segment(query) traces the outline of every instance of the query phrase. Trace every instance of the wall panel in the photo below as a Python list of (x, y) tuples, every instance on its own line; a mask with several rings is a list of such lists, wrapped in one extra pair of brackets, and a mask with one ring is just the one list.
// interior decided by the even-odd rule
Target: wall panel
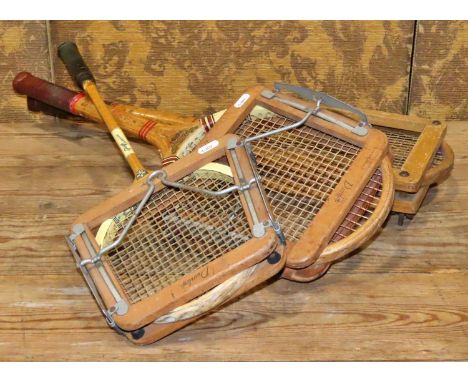
[(46, 21), (0, 21), (0, 122), (9, 122), (14, 121), (21, 122), (34, 120), (41, 117), (27, 112), (25, 97), (18, 96), (13, 90), (11, 84), (12, 80), (17, 73), (24, 70), (29, 71), (43, 78), (50, 79), (50, 73), (49, 58), (47, 40)]
[(418, 21), (417, 28), (410, 100), (410, 113), (432, 118), (463, 119), (468, 119), (468, 21)]
[[(370, 107), (402, 113), (406, 110), (412, 38), (414, 23), (410, 21), (395, 22), (385, 21), (344, 22), (324, 21), (181, 21), (118, 21), (51, 21), (53, 49), (62, 41), (75, 39), (96, 75), (103, 93), (109, 99), (179, 111), (186, 114), (202, 114), (226, 107), (245, 88), (257, 83), (271, 85), (273, 81), (286, 81), (320, 89), (362, 107)], [(67, 85), (72, 84), (62, 63), (57, 60), (55, 64), (57, 81)]]

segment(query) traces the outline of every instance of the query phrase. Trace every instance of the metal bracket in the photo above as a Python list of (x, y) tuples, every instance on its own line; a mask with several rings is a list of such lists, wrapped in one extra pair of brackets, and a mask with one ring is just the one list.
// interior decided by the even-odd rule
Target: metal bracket
[(314, 114), (314, 110), (303, 110), (307, 112), (306, 113), (306, 114), (301, 120), (294, 123), (274, 130), (268, 131), (267, 132), (246, 138), (245, 138), (244, 142), (245, 144), (249, 144), (254, 141), (258, 140), (289, 130), (299, 127), (303, 126), (309, 118), (310, 116)]
[[(119, 312), (128, 311), (128, 306), (126, 302), (121, 299), (117, 301), (115, 305), (109, 309), (107, 309), (91, 277), (87, 268), (80, 266), (81, 261), (75, 241), (80, 231), (80, 225), (76, 225), (71, 235), (65, 238), (75, 260), (77, 266), (81, 271), (87, 285), (90, 291), (110, 327), (122, 335), (124, 333), (115, 322), (112, 316), (115, 313), (119, 314)], [(83, 232), (85, 232), (83, 226), (81, 225), (83, 228)]]
[[(78, 224), (73, 227), (73, 233), (67, 238), (67, 242), (77, 262), (77, 266), (82, 272), (88, 285), (93, 292), (93, 295), (98, 296), (99, 294), (91, 277), (88, 270), (87, 265), (91, 264), (95, 266), (103, 279), (116, 302), (115, 305), (108, 310), (111, 315), (115, 313), (122, 316), (128, 312), (128, 304), (120, 295), (101, 262), (89, 262), (82, 260), (78, 253), (75, 241), (78, 236), (80, 235), (92, 259), (96, 257), (94, 248), (82, 224)], [(105, 311), (103, 300), (100, 304)]]
[(252, 184), (255, 183), (255, 179), (251, 179), (239, 185), (234, 185), (218, 191), (214, 191), (206, 189), (195, 187), (189, 186), (178, 182), (174, 182), (167, 180), (165, 171), (160, 170), (161, 175), (157, 176), (163, 184), (167, 186), (189, 191), (196, 192), (204, 194), (211, 196), (222, 196), (235, 191), (245, 191), (251, 188)]
[(247, 141), (247, 139), (242, 142), (247, 152), (250, 166), (264, 205), (266, 209), (268, 216), (268, 221), (254, 224), (252, 233), (255, 237), (259, 237), (258, 235), (264, 236), (265, 232), (265, 228), (272, 227), (280, 241), (283, 245), (287, 242), (284, 234), (279, 223), (274, 219), (274, 215), (269, 204), (260, 176), (257, 170), (257, 164), (254, 152), (253, 151), (251, 143), (249, 143), (253, 140)]
[(266, 229), (266, 228), (270, 227), (274, 230), (282, 245), (286, 244), (286, 239), (284, 233), (283, 233), (280, 225), (277, 221), (273, 220), (268, 220), (266, 221), (258, 223), (253, 226), (252, 234), (253, 232), (254, 237), (261, 237), (265, 235)]
[[(277, 98), (281, 102), (302, 111), (307, 112), (312, 111), (312, 114), (320, 118), (337, 125), (360, 136), (364, 136), (368, 134), (367, 127), (370, 127), (366, 114), (357, 108), (333, 97), (323, 92), (318, 92), (311, 89), (283, 83), (274, 83), (275, 92), (267, 90), (262, 92), (262, 96), (268, 99)], [(320, 109), (321, 105), (325, 105), (333, 108), (340, 109), (350, 112), (358, 116), (360, 122), (354, 126), (336, 118), (333, 116), (323, 112)], [(277, 92), (284, 89), (297, 94), (304, 99), (314, 101), (318, 104), (314, 110), (299, 103), (280, 97)]]

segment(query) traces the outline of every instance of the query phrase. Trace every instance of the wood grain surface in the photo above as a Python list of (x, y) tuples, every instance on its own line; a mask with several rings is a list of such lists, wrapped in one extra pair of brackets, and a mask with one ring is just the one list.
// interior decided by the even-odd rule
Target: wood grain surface
[[(357, 360), (468, 360), (468, 156), (465, 142), (468, 138), (468, 122), (449, 123), (447, 140), (454, 148), (456, 159), (453, 174), (445, 183), (431, 189), (419, 213), (402, 227), (398, 226), (396, 215), (390, 218), (381, 234), (360, 253), (333, 266), (327, 275), (311, 284), (300, 284), (282, 280), (271, 282), (215, 313), (157, 343), (143, 347), (133, 345), (107, 327), (75, 266), (64, 240), (72, 221), (81, 213), (132, 182), (132, 175), (121, 158), (118, 149), (103, 131), (51, 121), (40, 124), (0, 124), (0, 159), (0, 329), (0, 360)], [(134, 144), (147, 166), (157, 166), (160, 162), (153, 148), (140, 144)]]

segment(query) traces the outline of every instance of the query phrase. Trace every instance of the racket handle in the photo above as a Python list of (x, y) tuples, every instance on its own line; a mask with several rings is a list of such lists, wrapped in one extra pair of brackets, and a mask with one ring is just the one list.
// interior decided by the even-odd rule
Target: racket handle
[(90, 81), (96, 83), (93, 75), (84, 61), (78, 49), (78, 48), (74, 42), (63, 42), (58, 48), (58, 55), (64, 63), (67, 69), (70, 74), (82, 89), (85, 81)]
[(70, 108), (71, 102), (78, 93), (63, 87), (56, 85), (34, 76), (28, 72), (19, 72), (12, 81), (13, 88), (17, 93), (25, 95), (47, 104), (61, 110), (68, 112), (73, 112)]
[(69, 112), (55, 107), (28, 96), (27, 99), (27, 107), (29, 111), (35, 112), (39, 112), (55, 117), (72, 120), (79, 120), (83, 121), (83, 118), (77, 115), (72, 114)]

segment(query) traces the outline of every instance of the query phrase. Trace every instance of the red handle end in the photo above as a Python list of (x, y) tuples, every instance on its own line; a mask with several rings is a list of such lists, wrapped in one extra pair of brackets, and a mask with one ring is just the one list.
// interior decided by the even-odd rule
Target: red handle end
[(14, 90), (19, 93), (30, 97), (54, 107), (69, 112), (73, 112), (70, 107), (70, 103), (78, 93), (63, 87), (54, 84), (34, 76), (28, 72), (20, 72), (14, 77), (12, 84)]

